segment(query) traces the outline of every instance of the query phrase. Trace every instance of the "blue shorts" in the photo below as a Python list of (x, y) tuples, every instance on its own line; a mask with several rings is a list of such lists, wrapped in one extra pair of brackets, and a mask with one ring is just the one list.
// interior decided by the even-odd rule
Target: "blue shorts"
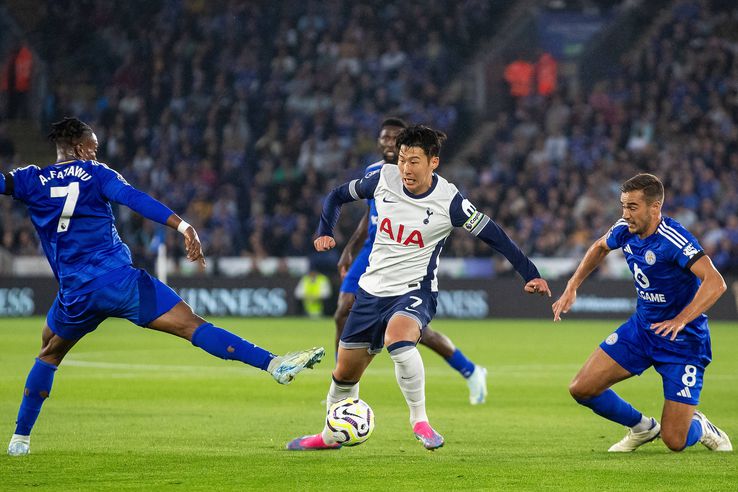
[(668, 337), (662, 337), (650, 331), (650, 323), (640, 320), (635, 314), (601, 343), (600, 347), (622, 367), (633, 374), (639, 375), (651, 366), (662, 376), (664, 399), (697, 406), (703, 383), (704, 372), (712, 357), (709, 334), (703, 339), (694, 338), (670, 341)]
[(342, 293), (356, 294), (359, 289), (358, 281), (369, 266), (369, 257), (372, 250), (372, 244), (364, 245), (357, 255), (343, 280), (339, 291)]
[(348, 349), (355, 349), (366, 348), (370, 354), (380, 353), (384, 345), (384, 336), (386, 328), (391, 318), (396, 315), (406, 316), (416, 320), (421, 329), (429, 324), (436, 312), (437, 298), (437, 293), (423, 290), (415, 290), (400, 296), (384, 297), (376, 297), (359, 288), (353, 305), (341, 336), (339, 346)]
[(143, 270), (132, 268), (119, 280), (101, 287), (91, 292), (79, 295), (65, 295), (59, 292), (47, 316), (47, 324), (54, 333), (63, 339), (76, 340), (93, 331), (106, 319), (110, 317), (125, 318), (140, 326), (145, 326), (171, 309), (182, 300), (172, 289)]

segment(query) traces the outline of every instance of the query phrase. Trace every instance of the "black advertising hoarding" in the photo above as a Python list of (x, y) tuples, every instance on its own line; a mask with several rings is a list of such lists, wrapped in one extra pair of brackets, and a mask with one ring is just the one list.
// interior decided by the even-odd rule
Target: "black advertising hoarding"
[[(212, 277), (171, 277), (168, 282), (196, 312), (203, 316), (272, 317), (300, 315), (300, 306), (293, 294), (298, 278), (258, 277), (224, 278)], [(478, 279), (443, 279), (439, 281), (441, 289), (438, 300), (437, 317), (469, 319), (498, 318), (530, 318), (547, 319), (552, 317), (551, 304), (564, 289), (565, 281), (550, 282), (554, 298), (545, 298), (524, 293), (522, 280), (515, 278), (482, 280)], [(635, 309), (636, 293), (632, 282), (589, 280), (579, 289), (576, 304), (566, 318), (577, 319), (626, 319)], [(46, 314), (56, 295), (56, 284), (52, 278), (0, 277), (0, 317), (16, 317)], [(738, 278), (727, 278), (728, 290), (708, 313), (711, 319), (738, 320)]]

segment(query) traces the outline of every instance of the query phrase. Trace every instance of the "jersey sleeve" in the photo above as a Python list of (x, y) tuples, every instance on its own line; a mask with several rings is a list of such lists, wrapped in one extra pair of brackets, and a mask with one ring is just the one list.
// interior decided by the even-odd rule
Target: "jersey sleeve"
[(495, 250), (504, 255), (526, 282), (541, 276), (537, 268), (500, 226), (474, 207), (469, 200), (464, 198), (460, 193), (456, 193), (452, 201), (449, 209), (452, 225), (463, 228), (483, 241)]
[(705, 255), (704, 250), (695, 237), (681, 225), (673, 222), (669, 225), (663, 222), (659, 226), (658, 231), (667, 241), (671, 255), (671, 259), (683, 269), (689, 270), (695, 262)]
[(326, 236), (333, 236), (333, 231), (340, 215), (342, 204), (363, 199), (374, 198), (374, 192), (378, 186), (380, 174), (380, 168), (366, 174), (363, 178), (350, 181), (331, 191), (325, 199), (317, 232), (317, 237)]
[(606, 235), (606, 242), (609, 249), (612, 250), (619, 249), (625, 244), (626, 236), (628, 233), (627, 221), (620, 219), (611, 227)]
[(126, 206), (150, 220), (166, 225), (167, 220), (174, 212), (159, 201), (153, 198), (130, 185), (121, 174), (105, 165), (101, 163), (96, 169), (96, 173), (100, 182), (101, 191), (103, 196), (110, 201), (122, 204)]
[(12, 196), (16, 199), (25, 202), (31, 192), (31, 185), (36, 178), (40, 169), (37, 165), (29, 165), (3, 174), (5, 182), (3, 193)]

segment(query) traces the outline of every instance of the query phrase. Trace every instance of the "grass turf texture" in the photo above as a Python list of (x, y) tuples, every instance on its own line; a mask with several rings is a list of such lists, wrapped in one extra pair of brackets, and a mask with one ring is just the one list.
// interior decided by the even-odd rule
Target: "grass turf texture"
[[(333, 356), (332, 349), (316, 370), (303, 373), (290, 386), (279, 386), (266, 374), (238, 363), (218, 360), (172, 336), (140, 329), (124, 321), (110, 320), (77, 344), (56, 374), (55, 385), (34, 430), (30, 456), (17, 458), (0, 455), (0, 490), (31, 488), (38, 490), (328, 490), (433, 490), (458, 489), (525, 490), (734, 490), (738, 481), (738, 456), (734, 453), (712, 453), (699, 444), (680, 454), (669, 452), (659, 440), (625, 456), (605, 452), (626, 431), (574, 403), (567, 393), (567, 383), (595, 346), (617, 326), (617, 322), (567, 321), (557, 325), (546, 321), (435, 321), (433, 327), (449, 335), (472, 360), (489, 368), (490, 392), (487, 405), (470, 407), (465, 381), (436, 355), (422, 348), (427, 373), (427, 404), (432, 423), (446, 438), (446, 447), (430, 453), (412, 438), (406, 406), (395, 381), (393, 368), (386, 352), (377, 357), (363, 378), (361, 395), (375, 410), (378, 425), (367, 444), (337, 451), (300, 453), (283, 450), (289, 438), (321, 430)], [(712, 322), (714, 360), (708, 370), (700, 408), (738, 444), (738, 324)], [(0, 410), (3, 447), (12, 433), (24, 381), (39, 347), (41, 319), (7, 319), (0, 321)], [(246, 320), (229, 318), (215, 323), (278, 353), (314, 345), (332, 346), (332, 322), (295, 319)], [(616, 390), (646, 414), (660, 416), (662, 397), (660, 377), (651, 369), (642, 376), (616, 385)]]

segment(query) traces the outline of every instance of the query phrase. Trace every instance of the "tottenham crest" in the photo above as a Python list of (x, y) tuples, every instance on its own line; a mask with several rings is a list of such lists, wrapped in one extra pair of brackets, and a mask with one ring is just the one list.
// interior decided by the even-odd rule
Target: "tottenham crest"
[(650, 250), (649, 250), (645, 252), (644, 258), (645, 260), (648, 265), (654, 265), (656, 262), (656, 256), (654, 252)]

